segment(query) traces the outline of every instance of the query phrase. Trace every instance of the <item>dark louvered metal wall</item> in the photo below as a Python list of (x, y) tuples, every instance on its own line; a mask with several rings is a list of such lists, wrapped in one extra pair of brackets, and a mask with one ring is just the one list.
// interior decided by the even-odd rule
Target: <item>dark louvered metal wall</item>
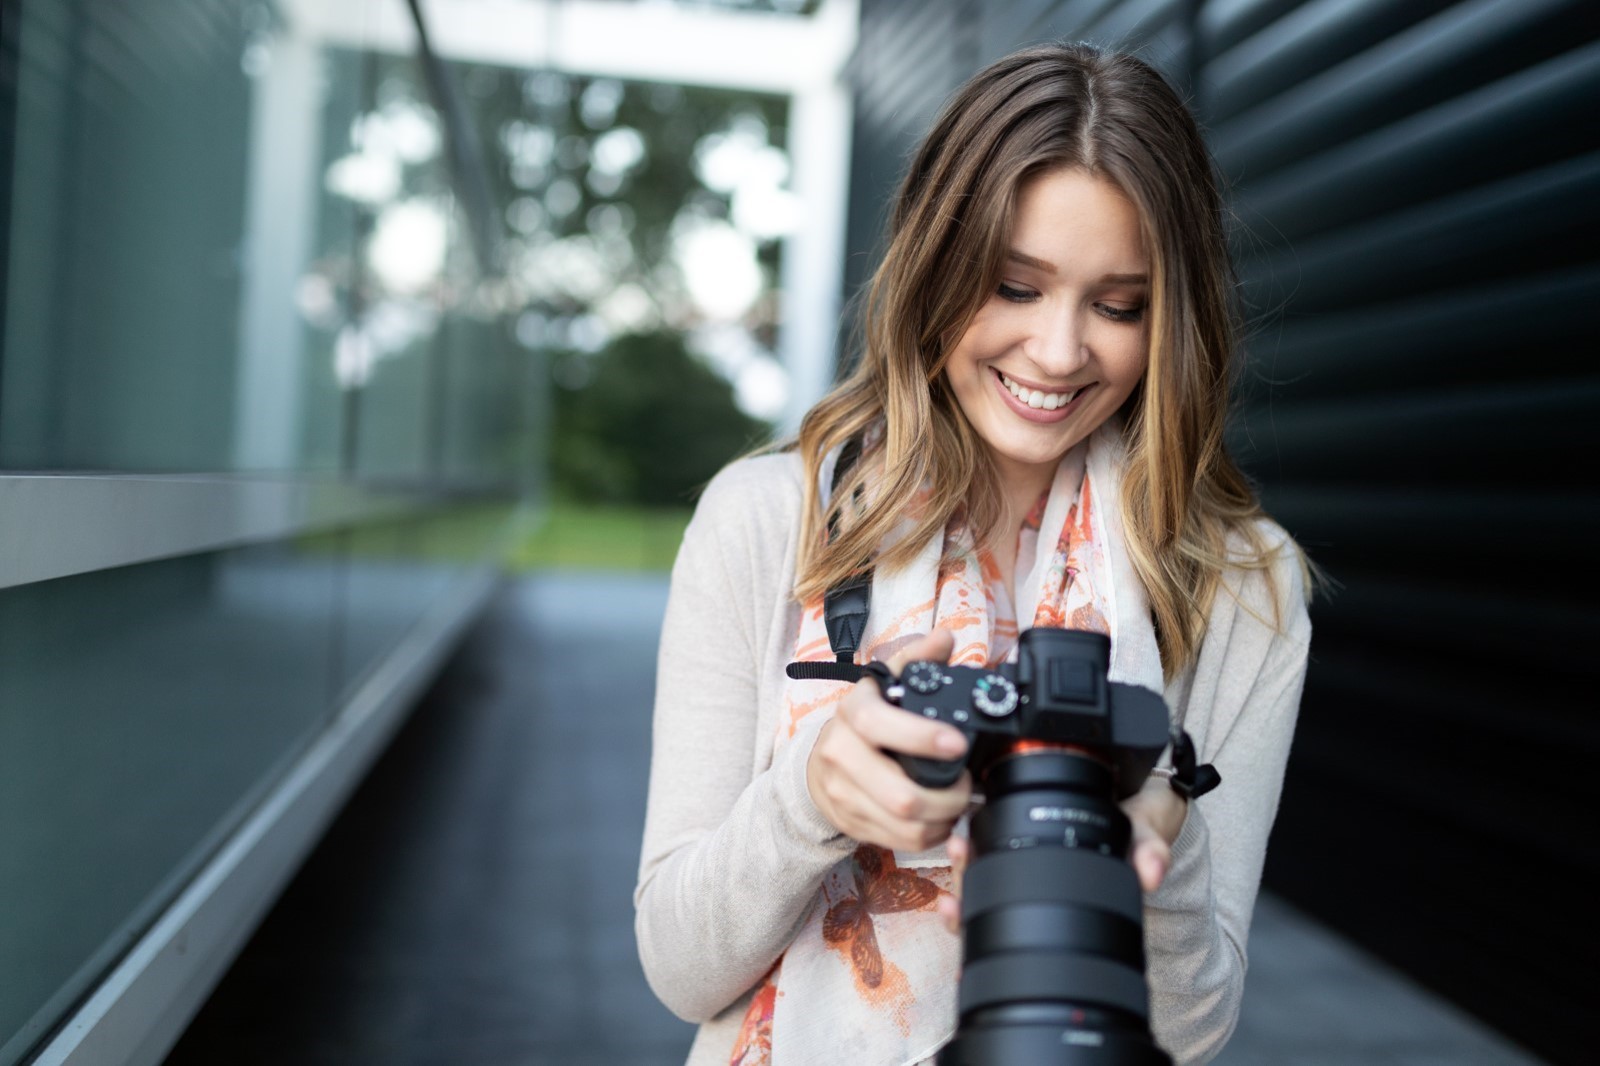
[(863, 276), (895, 171), (949, 88), (990, 59), (1038, 39), (1084, 38), (1141, 51), (1190, 93), (1231, 190), (1239, 224), (1235, 243), (1253, 328), (1232, 445), (1262, 484), (1265, 502), (1339, 586), (1314, 607), (1313, 663), (1267, 875), (1267, 885), (1554, 1061), (1590, 1061), (1600, 856), (1589, 781), (1600, 752), (1596, 689), (1599, 634), (1590, 565), (1600, 521), (1593, 466), (1600, 451), (1600, 7), (1591, 0), (1221, 0), (978, 4), (868, 1), (863, 6), (851, 277)]

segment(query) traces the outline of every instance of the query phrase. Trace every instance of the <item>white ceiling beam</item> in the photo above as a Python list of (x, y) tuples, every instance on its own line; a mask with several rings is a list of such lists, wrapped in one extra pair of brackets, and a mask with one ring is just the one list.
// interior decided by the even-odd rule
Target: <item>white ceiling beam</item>
[[(552, 69), (579, 74), (788, 94), (835, 82), (854, 48), (857, 21), (857, 0), (826, 0), (811, 17), (688, 6), (656, 0), (627, 3), (603, 0), (424, 0), (423, 11), (435, 52), (447, 59), (529, 69)], [(330, 45), (397, 53), (414, 52), (417, 36), (404, 0), (346, 4), (315, 0), (285, 0), (282, 6), (298, 32)]]

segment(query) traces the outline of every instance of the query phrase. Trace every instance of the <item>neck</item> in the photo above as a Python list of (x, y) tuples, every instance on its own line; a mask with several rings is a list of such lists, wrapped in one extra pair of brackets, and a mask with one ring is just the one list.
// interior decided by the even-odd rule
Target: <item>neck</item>
[(1041, 495), (1048, 491), (1055, 476), (1055, 466), (1022, 464), (996, 456), (995, 461), (999, 484), (1002, 508), (996, 528), (989, 531), (991, 538), (1014, 542), (1021, 525)]
[(1048, 490), (1054, 475), (1054, 467), (1041, 470), (1035, 467), (1008, 462), (996, 455), (995, 463), (1000, 499), (1001, 511), (994, 525), (985, 532), (983, 537), (991, 559), (1015, 602), (1017, 594), (1015, 583), (1018, 543), (1022, 524), (1042, 494)]

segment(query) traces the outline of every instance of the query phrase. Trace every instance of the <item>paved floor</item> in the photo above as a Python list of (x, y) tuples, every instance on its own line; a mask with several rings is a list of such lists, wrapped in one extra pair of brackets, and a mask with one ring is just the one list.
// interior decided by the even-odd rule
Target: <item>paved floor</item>
[[(633, 946), (631, 896), (643, 817), (654, 654), (666, 587), (660, 578), (550, 575), (510, 584), (486, 614), (170, 1056), (171, 1066), (677, 1066), (692, 1032), (657, 1003), (644, 983)], [(1377, 1064), (1384, 1066), (1511, 1066), (1535, 1061), (1268, 897), (1258, 911), (1244, 1014), (1222, 1066)]]

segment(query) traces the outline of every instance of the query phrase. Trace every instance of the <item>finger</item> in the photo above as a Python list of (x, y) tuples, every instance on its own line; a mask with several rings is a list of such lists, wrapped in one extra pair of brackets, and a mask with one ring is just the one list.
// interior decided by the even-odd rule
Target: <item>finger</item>
[(893, 820), (904, 823), (915, 822), (938, 823), (940, 830), (937, 839), (927, 846), (944, 840), (970, 802), (971, 776), (965, 772), (953, 785), (943, 788), (928, 788), (914, 782), (901, 766), (881, 750), (868, 745), (852, 762), (852, 780)]
[(958, 728), (914, 714), (876, 697), (847, 702), (851, 705), (839, 704), (838, 713), (852, 731), (868, 744), (904, 755), (922, 755), (923, 759), (956, 760), (966, 754), (966, 739)]
[(1170, 865), (1170, 849), (1164, 840), (1152, 832), (1141, 837), (1137, 832), (1133, 846), (1131, 860), (1139, 879), (1141, 889), (1145, 892), (1154, 892), (1161, 884)]
[(1123, 809), (1135, 826), (1148, 829), (1170, 847), (1180, 833), (1188, 812), (1187, 801), (1158, 778), (1152, 778), (1141, 790), (1122, 802)]
[(936, 911), (946, 929), (953, 934), (960, 934), (960, 911), (959, 900), (952, 895), (941, 895), (936, 902)]
[(963, 812), (971, 797), (971, 775), (965, 771), (951, 786), (933, 789), (916, 783), (893, 757), (895, 752), (941, 759), (951, 758), (947, 741), (938, 733), (951, 733), (964, 748), (966, 739), (954, 728), (923, 720), (876, 699), (872, 705), (854, 706), (848, 713), (841, 704), (829, 757), (864, 789), (870, 791), (899, 816), (953, 820)]
[[(849, 720), (851, 725), (879, 747), (906, 754), (943, 760), (958, 758), (967, 752), (966, 738), (953, 727), (908, 714), (885, 701), (875, 684), (858, 684), (841, 706), (838, 713)], [(910, 662), (923, 661), (947, 662), (953, 650), (954, 637), (950, 630), (936, 628), (933, 632), (910, 642), (889, 659), (887, 665), (898, 676)]]
[(900, 674), (909, 663), (922, 661), (932, 661), (947, 664), (954, 647), (954, 636), (951, 630), (935, 628), (931, 633), (907, 644), (888, 660), (887, 664), (896, 675)]
[(972, 848), (970, 839), (966, 834), (966, 827), (958, 823), (956, 830), (945, 842), (947, 854), (951, 862), (952, 871), (951, 886), (948, 894), (939, 897), (936, 909), (948, 931), (959, 935), (961, 928), (960, 902), (965, 872), (971, 860)]
[(961, 880), (970, 861), (971, 849), (970, 839), (959, 835), (953, 835), (946, 841), (946, 849), (951, 862), (954, 878), (952, 891), (959, 897)]
[(898, 851), (921, 852), (936, 846), (947, 838), (954, 823), (950, 822), (899, 818), (890, 810), (875, 802), (870, 795), (860, 794), (850, 802), (857, 828), (849, 834), (855, 839)]
[(848, 835), (865, 840), (864, 831), (873, 833), (872, 842), (909, 850), (922, 850), (945, 840), (970, 799), (971, 779), (967, 773), (950, 788), (928, 789), (914, 783), (890, 757), (848, 729), (839, 729), (830, 734), (827, 748), (820, 753), (829, 768), (822, 785), (830, 806), (852, 822)]
[(841, 703), (837, 716), (844, 719), (848, 727), (873, 746), (906, 754), (942, 760), (958, 758), (966, 752), (967, 742), (962, 733), (952, 725), (929, 720), (882, 700), (874, 685), (863, 684)]

